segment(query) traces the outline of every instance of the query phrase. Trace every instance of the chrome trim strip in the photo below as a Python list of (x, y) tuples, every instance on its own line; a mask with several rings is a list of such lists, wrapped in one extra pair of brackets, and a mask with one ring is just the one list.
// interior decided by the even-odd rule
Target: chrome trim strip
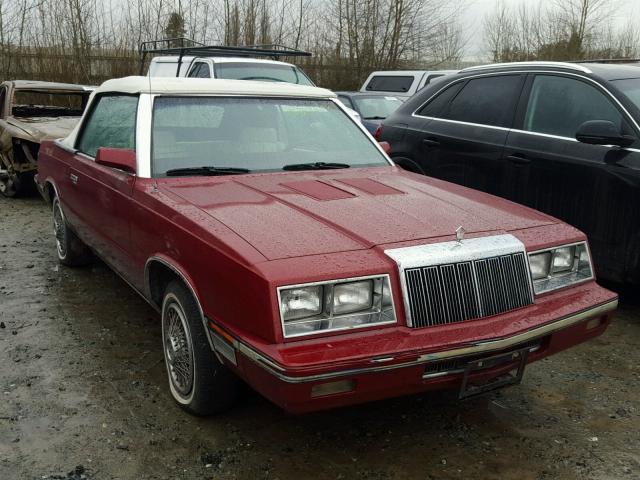
[(505, 127), (495, 126), (470, 122), (440, 118), (436, 117), (418, 115), (415, 113), (411, 116), (419, 117), (419, 118), (442, 122), (468, 126), (479, 127), (497, 130), (502, 131), (512, 131), (512, 129)]
[(370, 367), (366, 367), (306, 376), (290, 376), (283, 373), (284, 369), (269, 359), (244, 344), (237, 342), (237, 348), (246, 356), (275, 377), (287, 383), (295, 384), (328, 380), (349, 376), (385, 371), (414, 366), (439, 360), (448, 359), (481, 353), (487, 353), (508, 348), (549, 334), (569, 327), (593, 317), (603, 315), (616, 309), (618, 305), (618, 298), (565, 317), (558, 320), (506, 338), (485, 341), (476, 343), (468, 346), (450, 350), (421, 355), (416, 360), (399, 364)]
[(581, 65), (572, 63), (562, 62), (527, 61), (523, 61), (521, 62), (497, 63), (483, 65), (473, 66), (462, 69), (461, 72), (486, 70), (494, 68), (523, 67), (529, 67), (554, 68), (552, 67), (570, 69), (580, 71), (584, 73), (594, 73), (590, 69)]
[[(512, 132), (536, 136), (580, 143), (576, 138), (562, 136), (532, 131), (528, 131), (512, 128), (511, 129), (503, 127), (488, 125), (474, 123), (455, 120), (445, 119), (435, 117), (414, 115), (418, 117), (430, 120), (477, 127)], [(640, 149), (624, 147), (618, 147), (614, 145), (591, 145), (593, 146), (607, 148), (607, 149), (616, 148), (622, 150), (633, 152), (640, 152)]]

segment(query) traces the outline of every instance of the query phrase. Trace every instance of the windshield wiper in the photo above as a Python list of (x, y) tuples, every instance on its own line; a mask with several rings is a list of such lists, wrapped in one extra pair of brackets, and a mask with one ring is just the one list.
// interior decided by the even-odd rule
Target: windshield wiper
[(368, 120), (383, 120), (387, 117), (379, 116), (371, 116), (369, 117), (363, 117), (363, 119)]
[(293, 164), (285, 165), (282, 169), (287, 171), (310, 170), (317, 170), (340, 169), (348, 168), (351, 166), (347, 164), (337, 163), (313, 162), (315, 163), (305, 163)]
[(249, 173), (251, 171), (245, 168), (227, 167), (202, 166), (200, 167), (193, 167), (170, 169), (165, 172), (165, 176), (180, 176), (199, 175), (206, 176), (229, 175)]

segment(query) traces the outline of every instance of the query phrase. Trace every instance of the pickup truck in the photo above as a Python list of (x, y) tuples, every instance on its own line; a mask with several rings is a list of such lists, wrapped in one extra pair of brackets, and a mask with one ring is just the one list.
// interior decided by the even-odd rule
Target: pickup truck
[(361, 92), (385, 94), (398, 96), (405, 100), (407, 99), (436, 79), (448, 75), (457, 73), (457, 70), (434, 70), (430, 71), (422, 70), (394, 70), (390, 71), (373, 71), (367, 78), (360, 89)]
[(62, 265), (77, 266), (90, 262), (92, 252), (101, 258), (158, 311), (169, 389), (175, 401), (187, 411), (203, 416), (230, 408), (239, 396), (239, 378), (288, 412), (306, 412), (438, 389), (457, 389), (461, 399), (520, 382), (528, 364), (600, 335), (609, 326), (618, 296), (596, 284), (587, 239), (580, 231), (552, 217), (493, 196), (399, 169), (386, 155), (386, 145), (378, 144), (328, 90), (291, 84), (199, 79), (131, 77), (107, 81), (97, 89), (78, 127), (66, 139), (42, 142), (37, 182), (44, 197), (51, 203), (57, 256)]

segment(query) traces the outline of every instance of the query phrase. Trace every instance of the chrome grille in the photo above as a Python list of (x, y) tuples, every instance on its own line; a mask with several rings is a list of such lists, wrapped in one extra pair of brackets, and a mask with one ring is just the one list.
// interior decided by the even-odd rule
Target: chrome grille
[(447, 264), (404, 269), (407, 300), (412, 327), (417, 328), (458, 322), (497, 314), (532, 304), (533, 300), (525, 254), (520, 252), (492, 257)]

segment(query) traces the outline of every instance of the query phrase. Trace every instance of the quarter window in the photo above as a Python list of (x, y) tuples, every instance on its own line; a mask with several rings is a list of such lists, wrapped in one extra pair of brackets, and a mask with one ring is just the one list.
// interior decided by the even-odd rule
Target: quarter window
[(418, 115), (430, 117), (439, 117), (448, 105), (452, 98), (454, 98), (460, 90), (464, 83), (465, 82), (459, 82), (449, 86), (430, 101), (417, 112)]
[(98, 148), (104, 147), (135, 149), (135, 128), (138, 97), (130, 95), (104, 95), (99, 98), (83, 128), (77, 146), (78, 150), (90, 156), (95, 157)]
[(573, 138), (582, 124), (590, 120), (607, 120), (613, 122), (617, 128), (622, 129), (622, 115), (603, 93), (596, 88), (582, 81), (565, 77), (548, 75), (537, 75), (534, 80), (523, 125), (523, 130)]
[(451, 101), (442, 118), (466, 122), (493, 126), (510, 127), (513, 119), (517, 98), (520, 92), (522, 79), (521, 75), (502, 75), (478, 78), (468, 81), (457, 96)]

